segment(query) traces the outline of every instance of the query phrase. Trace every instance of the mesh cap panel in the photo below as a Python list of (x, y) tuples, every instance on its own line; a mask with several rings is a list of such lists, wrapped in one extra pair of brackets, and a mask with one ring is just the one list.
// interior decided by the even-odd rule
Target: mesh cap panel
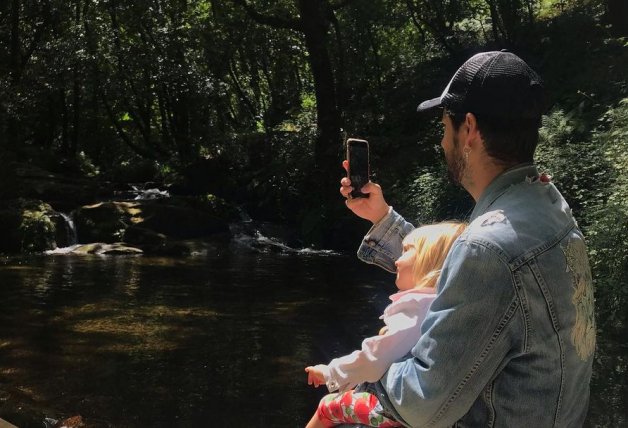
[(419, 105), (418, 111), (422, 111), (438, 106), (444, 107), (454, 112), (463, 113), (470, 112), (475, 114), (507, 118), (538, 119), (545, 111), (547, 105), (545, 92), (542, 80), (525, 62), (515, 55), (509, 52), (494, 51), (481, 53), (472, 57), (461, 66), (454, 75), (449, 84), (439, 99), (430, 100)]

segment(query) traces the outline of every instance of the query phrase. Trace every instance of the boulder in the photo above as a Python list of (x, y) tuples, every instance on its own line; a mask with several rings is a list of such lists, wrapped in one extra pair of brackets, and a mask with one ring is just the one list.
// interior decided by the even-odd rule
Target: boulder
[(125, 229), (136, 221), (135, 216), (141, 211), (136, 207), (140, 204), (129, 202), (100, 202), (100, 203), (89, 205), (85, 205), (74, 212), (74, 221), (78, 238), (80, 243), (99, 242), (110, 243), (122, 241)]
[(123, 242), (119, 242), (115, 243), (101, 243), (79, 244), (73, 247), (70, 251), (64, 254), (72, 254), (83, 255), (87, 254), (106, 255), (139, 255), (143, 253), (141, 249), (130, 246)]
[(215, 235), (224, 235), (229, 233), (229, 223), (235, 220), (236, 212), (229, 205), (214, 197), (196, 198), (173, 197), (165, 199), (104, 202), (83, 206), (74, 212), (74, 221), (80, 243), (93, 242), (113, 243), (122, 241), (151, 253), (185, 253), (187, 246), (177, 244), (178, 241), (192, 240)]

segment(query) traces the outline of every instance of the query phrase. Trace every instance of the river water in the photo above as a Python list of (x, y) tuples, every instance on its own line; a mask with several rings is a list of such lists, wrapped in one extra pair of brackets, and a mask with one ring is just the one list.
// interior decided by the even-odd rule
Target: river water
[[(260, 251), (233, 243), (216, 247), (210, 254), (184, 258), (69, 256), (42, 256), (3, 260), (0, 264), (0, 410), (10, 404), (26, 404), (48, 417), (58, 418), (81, 414), (89, 427), (303, 427), (325, 391), (307, 386), (304, 366), (324, 362), (358, 347), (363, 337), (376, 333), (380, 326), (378, 318), (394, 288), (393, 277), (377, 268), (356, 261), (355, 256), (316, 252)], [(611, 340), (602, 335), (596, 360), (591, 407), (587, 426), (627, 426), (627, 348), (622, 337)]]

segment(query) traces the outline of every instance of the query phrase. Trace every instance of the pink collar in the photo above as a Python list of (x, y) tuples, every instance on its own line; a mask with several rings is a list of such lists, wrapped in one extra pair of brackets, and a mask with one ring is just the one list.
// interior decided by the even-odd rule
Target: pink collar
[(400, 291), (394, 294), (389, 296), (390, 300), (393, 302), (395, 302), (405, 296), (411, 294), (435, 294), (435, 290), (433, 288), (425, 287), (426, 288), (418, 289), (411, 289), (403, 291)]

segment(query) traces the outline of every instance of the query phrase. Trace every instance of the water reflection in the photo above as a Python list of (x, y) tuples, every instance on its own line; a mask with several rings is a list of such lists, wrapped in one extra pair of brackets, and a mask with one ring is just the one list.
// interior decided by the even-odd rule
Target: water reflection
[[(323, 391), (307, 387), (303, 368), (310, 363), (323, 362), (357, 347), (363, 337), (379, 330), (378, 319), (394, 286), (390, 276), (376, 268), (358, 263), (353, 256), (261, 253), (253, 251), (233, 251), (227, 247), (208, 256), (183, 259), (138, 257), (60, 256), (8, 261), (0, 267), (0, 409), (9, 401), (42, 410), (42, 416), (62, 417), (80, 413), (91, 427), (304, 426)], [(606, 341), (600, 344), (589, 426), (621, 426), (626, 424), (626, 347), (619, 341)]]

